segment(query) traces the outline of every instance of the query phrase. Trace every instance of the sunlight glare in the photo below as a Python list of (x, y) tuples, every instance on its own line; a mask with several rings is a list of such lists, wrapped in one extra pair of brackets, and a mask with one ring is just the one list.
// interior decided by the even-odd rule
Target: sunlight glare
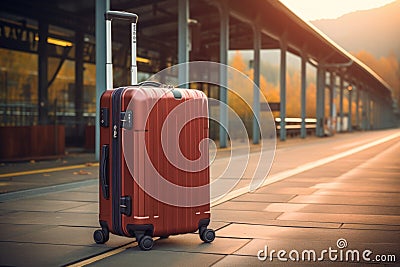
[(280, 1), (301, 18), (306, 21), (310, 21), (320, 19), (334, 19), (339, 17), (345, 14), (353, 12), (360, 10), (365, 10), (380, 7), (395, 1), (393, 0), (327, 0), (300, 0), (280, 0)]

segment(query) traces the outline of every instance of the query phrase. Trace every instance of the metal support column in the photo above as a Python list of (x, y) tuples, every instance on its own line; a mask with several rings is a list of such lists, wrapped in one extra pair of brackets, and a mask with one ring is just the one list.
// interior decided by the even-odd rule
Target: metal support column
[(376, 129), (377, 123), (376, 119), (377, 115), (376, 117), (377, 111), (377, 104), (376, 100), (373, 95), (371, 99), (371, 130), (372, 130)]
[(379, 129), (381, 128), (380, 123), (380, 101), (379, 99), (375, 99), (374, 104), (374, 129)]
[(307, 133), (306, 126), (306, 78), (306, 64), (307, 60), (306, 56), (303, 55), (301, 58), (301, 138), (306, 138)]
[[(167, 64), (167, 54), (165, 50), (161, 50), (160, 53), (160, 70), (163, 70), (168, 67)], [(166, 79), (166, 75), (165, 71), (160, 71), (162, 72), (159, 72), (160, 79), (160, 83), (166, 84), (167, 83)]]
[(349, 105), (348, 110), (349, 108), (348, 117), (348, 131), (351, 132), (352, 132), (352, 94), (353, 90), (351, 85), (350, 85), (348, 100)]
[(223, 148), (227, 147), (227, 134), (228, 126), (227, 101), (227, 67), (228, 61), (229, 39), (229, 11), (227, 6), (225, 2), (222, 2), (219, 9), (221, 18), (220, 21), (220, 61), (221, 65), (220, 70), (220, 90), (219, 97), (221, 102), (220, 105), (220, 120), (219, 135), (220, 147)]
[(253, 104), (253, 130), (252, 134), (253, 144), (258, 144), (260, 140), (260, 129), (259, 125), (260, 111), (260, 61), (261, 39), (261, 32), (259, 28), (256, 24), (253, 28), (254, 39), (253, 43), (254, 47), (254, 73)]
[(366, 113), (367, 115), (366, 106), (367, 106), (366, 101), (366, 94), (365, 90), (364, 90), (360, 92), (361, 94), (361, 101), (362, 105), (361, 110), (361, 128), (364, 132), (366, 129), (366, 124), (367, 126), (366, 119)]
[(180, 87), (185, 88), (189, 82), (189, 72), (188, 65), (183, 63), (187, 63), (189, 60), (189, 28), (188, 24), (189, 16), (189, 0), (178, 0), (178, 59), (178, 63), (183, 65), (179, 65), (178, 72), (178, 79)]
[(368, 95), (369, 105), (369, 130), (373, 130), (374, 122), (374, 101), (372, 93)]
[(360, 123), (360, 114), (359, 110), (360, 108), (359, 104), (360, 100), (360, 95), (361, 85), (359, 85), (358, 87), (357, 85), (356, 96), (356, 111), (355, 109), (356, 115), (355, 113), (356, 119), (356, 125), (359, 130), (361, 128)]
[(98, 0), (95, 2), (96, 8), (96, 22), (96, 61), (96, 134), (95, 155), (97, 160), (99, 159), (100, 141), (100, 108), (100, 98), (102, 94), (106, 89), (106, 23), (104, 17), (105, 12), (110, 8), (110, 0)]
[(280, 140), (285, 142), (286, 138), (286, 120), (285, 122), (286, 116), (286, 62), (287, 42), (285, 38), (282, 38), (280, 48), (281, 48), (280, 65), (280, 121)]
[(381, 113), (380, 118), (381, 122), (381, 126), (384, 130), (387, 127), (386, 122), (386, 108), (387, 108), (385, 104), (385, 103), (384, 99), (381, 103)]
[(340, 132), (343, 132), (344, 125), (343, 123), (344, 117), (343, 110), (343, 106), (344, 84), (344, 80), (342, 74), (340, 77), (339, 75), (340, 82), (340, 86), (339, 88), (340, 92), (339, 109), (340, 122), (339, 129)]
[(368, 91), (366, 95), (367, 111), (367, 130), (371, 130), (371, 99), (370, 94)]
[(374, 129), (381, 129), (380, 110), (381, 105), (380, 100), (379, 98), (376, 98), (374, 102)]
[(380, 129), (384, 129), (385, 128), (384, 121), (384, 101), (380, 100), (379, 103), (379, 118), (378, 116), (379, 121)]
[(390, 120), (391, 107), (388, 105), (387, 100), (384, 106), (383, 119), (384, 123), (384, 127), (387, 128), (391, 127)]
[(47, 43), (48, 33), (49, 26), (47, 22), (43, 21), (39, 21), (39, 31), (38, 54), (38, 107), (39, 113), (38, 123), (44, 125), (48, 123), (48, 105), (49, 107), (48, 98), (48, 47)]
[(373, 130), (377, 128), (377, 103), (375, 99), (373, 99), (375, 98), (371, 99), (371, 113), (372, 119), (371, 130)]
[(386, 113), (385, 117), (386, 121), (386, 128), (393, 127), (393, 113), (391, 103), (387, 103), (389, 104), (386, 107)]
[(330, 87), (329, 94), (330, 92), (329, 101), (329, 110), (330, 114), (329, 115), (333, 121), (334, 116), (335, 118), (336, 116), (335, 104), (335, 100), (336, 80), (336, 76), (334, 72), (331, 72), (330, 75)]
[(392, 120), (391, 116), (392, 112), (392, 108), (391, 107), (387, 105), (385, 109), (385, 114), (386, 112), (385, 116), (386, 128), (392, 127), (392, 123), (391, 119)]
[(75, 99), (76, 133), (76, 137), (80, 137), (84, 136), (84, 126), (83, 109), (84, 87), (84, 74), (83, 76), (84, 68), (84, 63), (83, 59), (84, 49), (84, 36), (82, 31), (77, 31), (75, 34), (75, 93)]
[(377, 109), (377, 115), (378, 129), (382, 129), (383, 128), (382, 113), (383, 108), (382, 101), (380, 98), (377, 103), (378, 104)]
[(316, 103), (316, 117), (317, 121), (316, 130), (316, 136), (321, 137), (325, 136), (324, 135), (324, 131), (325, 107), (325, 71), (320, 65), (317, 69), (317, 82)]
[(330, 130), (334, 132), (336, 129), (336, 122), (335, 124), (336, 118), (336, 107), (335, 103), (336, 93), (336, 76), (334, 72), (331, 72), (330, 75), (330, 88), (329, 93), (330, 91), (329, 102), (329, 109), (330, 115), (329, 113), (330, 121)]
[(381, 100), (380, 103), (380, 114), (379, 118), (380, 124), (380, 128), (383, 129), (387, 126), (385, 126), (385, 120), (384, 122), (385, 116), (384, 118), (385, 114), (385, 107), (384, 100)]

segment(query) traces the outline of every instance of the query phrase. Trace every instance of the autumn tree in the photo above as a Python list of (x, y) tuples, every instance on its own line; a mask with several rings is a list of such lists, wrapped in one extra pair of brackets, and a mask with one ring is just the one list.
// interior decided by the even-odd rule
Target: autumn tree
[[(294, 71), (294, 72), (286, 74), (286, 84), (287, 104), (287, 117), (300, 117), (300, 85), (301, 79), (299, 71)], [(280, 91), (279, 84), (275, 84), (267, 80), (264, 75), (260, 74), (260, 88), (261, 92), (269, 103), (272, 102), (280, 102)], [(306, 103), (307, 101), (306, 114), (307, 117), (315, 117), (316, 104), (316, 86), (314, 82), (309, 82), (306, 91)], [(232, 76), (228, 82), (228, 86), (232, 86), (243, 97), (252, 101), (253, 89), (249, 84), (244, 84), (239, 80), (239, 76)], [(231, 66), (248, 76), (253, 81), (254, 74), (253, 69), (250, 69), (246, 64), (240, 51), (236, 51), (230, 62)], [(245, 117), (245, 114), (251, 111), (249, 108), (243, 108), (239, 103), (238, 97), (228, 93), (228, 102), (239, 115)], [(275, 116), (279, 116), (279, 112), (275, 112)]]
[(354, 54), (356, 57), (367, 65), (379, 75), (384, 80), (390, 85), (393, 90), (392, 93), (394, 98), (397, 103), (399, 107), (400, 105), (400, 64), (395, 54), (391, 54), (386, 57), (381, 57), (378, 59), (368, 52), (364, 50)]

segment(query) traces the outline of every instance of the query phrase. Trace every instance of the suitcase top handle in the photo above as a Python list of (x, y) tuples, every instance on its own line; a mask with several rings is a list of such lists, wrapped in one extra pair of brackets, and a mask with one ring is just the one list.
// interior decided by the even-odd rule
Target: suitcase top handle
[(158, 82), (152, 81), (144, 81), (139, 83), (136, 85), (141, 86), (147, 86), (160, 87), (164, 87), (164, 85)]
[(116, 19), (123, 20), (127, 20), (131, 22), (132, 23), (137, 23), (138, 17), (136, 14), (122, 11), (107, 11), (105, 14), (105, 19), (108, 20)]

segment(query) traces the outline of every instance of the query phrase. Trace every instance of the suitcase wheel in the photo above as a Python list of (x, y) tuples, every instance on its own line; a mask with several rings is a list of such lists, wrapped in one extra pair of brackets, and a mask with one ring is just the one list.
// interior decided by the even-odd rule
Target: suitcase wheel
[(211, 243), (215, 238), (215, 231), (211, 229), (202, 229), (202, 231), (199, 231), (199, 235), (201, 240), (206, 243)]
[(154, 242), (152, 238), (152, 237), (145, 235), (141, 238), (140, 238), (139, 242), (139, 246), (141, 250), (147, 251), (152, 249)]
[(94, 241), (98, 244), (103, 244), (109, 240), (109, 234), (107, 233), (103, 230), (101, 230), (99, 229), (95, 231), (93, 235)]

